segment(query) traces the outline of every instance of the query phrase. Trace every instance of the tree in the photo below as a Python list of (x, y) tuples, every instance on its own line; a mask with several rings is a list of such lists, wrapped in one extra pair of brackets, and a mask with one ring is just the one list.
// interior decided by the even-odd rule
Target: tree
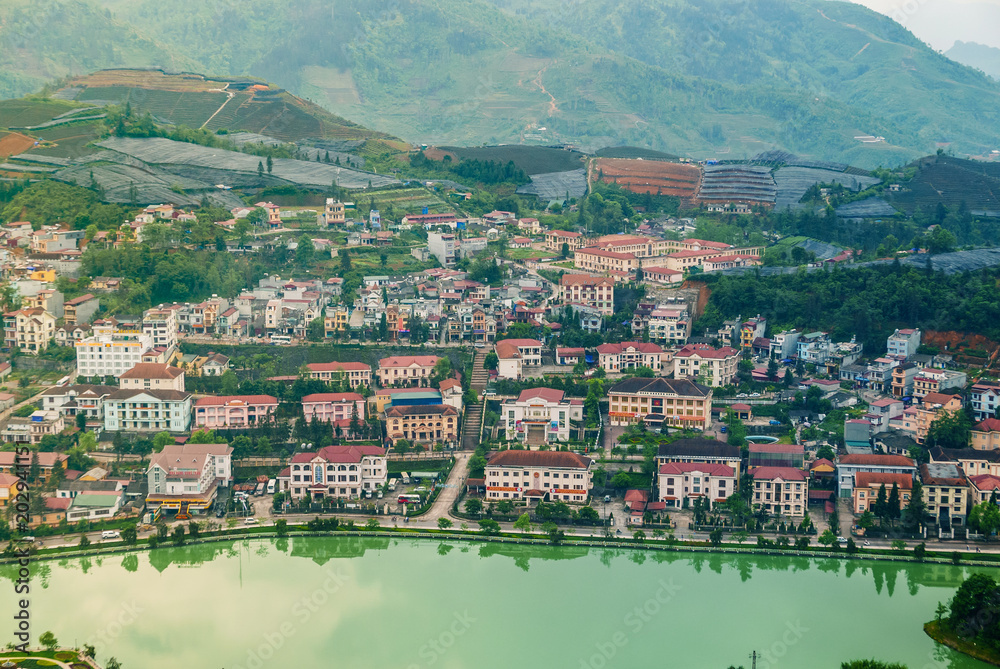
[(830, 529), (826, 529), (818, 539), (819, 543), (825, 546), (830, 547), (836, 542), (837, 538)]
[(130, 525), (123, 529), (121, 533), (123, 542), (127, 545), (135, 545), (138, 539), (137, 535), (137, 531), (135, 527)]
[(570, 249), (567, 242), (563, 242), (561, 249), (561, 254), (562, 258), (568, 258), (570, 253)]
[(913, 553), (915, 558), (919, 561), (923, 560), (926, 554), (926, 543), (922, 542), (914, 547)]
[(380, 526), (378, 519), (373, 517), (368, 519), (365, 526), (367, 530), (372, 530), (370, 531), (379, 530)]
[(325, 325), (323, 317), (317, 317), (310, 322), (307, 331), (307, 338), (309, 341), (318, 342), (323, 340), (325, 336)]
[(183, 526), (176, 526), (171, 534), (171, 538), (175, 545), (180, 546), (184, 544), (185, 540), (185, 531)]
[(268, 174), (272, 174), (273, 164), (272, 158), (269, 154), (266, 158), (266, 165)]
[(629, 473), (624, 471), (619, 471), (611, 478), (610, 485), (614, 488), (620, 490), (627, 488), (631, 485), (631, 477)]
[(91, 542), (87, 536), (84, 534), (82, 534), (79, 543), (80, 548), (85, 548), (90, 546)]
[(75, 423), (77, 428), (82, 431), (86, 429), (87, 415), (83, 412), (81, 412), (76, 415), (75, 419)]
[(479, 522), (480, 528), (483, 533), (489, 535), (496, 535), (500, 533), (500, 525), (497, 521), (490, 519), (484, 519)]
[(452, 367), (450, 359), (446, 356), (438, 359), (433, 368), (430, 380), (431, 385), (439, 385), (441, 381), (451, 378), (452, 374)]
[(235, 395), (238, 391), (238, 379), (234, 371), (230, 369), (226, 369), (220, 377), (221, 383), (221, 390), (224, 395)]
[(466, 499), (464, 506), (466, 513), (478, 516), (482, 513), (483, 505), (481, 500), (475, 498)]
[(910, 501), (907, 507), (906, 524), (912, 528), (918, 528), (923, 525), (927, 513), (926, 509), (926, 505), (922, 495), (922, 485), (920, 481), (916, 480), (913, 484)]
[(39, 638), (39, 643), (49, 651), (53, 651), (59, 646), (58, 641), (52, 631), (45, 631)]
[(943, 448), (960, 449), (967, 448), (971, 439), (971, 431), (972, 423), (968, 415), (964, 410), (950, 411), (941, 410), (938, 414), (929, 429), (924, 445), (927, 450), (936, 446)]
[(712, 546), (717, 548), (721, 545), (723, 536), (723, 531), (720, 527), (716, 527), (710, 532), (709, 536), (709, 540)]
[(36, 451), (32, 451), (32, 456), (30, 462), (28, 476), (28, 483), (36, 483), (39, 479), (41, 470), (40, 468), (38, 452)]
[(502, 515), (506, 515), (510, 514), (513, 510), (513, 503), (509, 500), (499, 500), (496, 505), (496, 512)]
[(646, 538), (646, 533), (642, 530), (637, 530), (633, 532), (633, 539), (640, 543), (644, 542)]
[(987, 501), (976, 505), (969, 511), (968, 518), (968, 525), (988, 537), (1000, 530), (1000, 507)]
[(491, 350), (485, 357), (484, 364), (484, 368), (488, 370), (496, 370), (498, 367), (499, 359), (496, 353)]
[(306, 235), (302, 235), (298, 241), (296, 249), (296, 262), (302, 267), (307, 267), (313, 260), (315, 252), (315, 248), (311, 239)]
[(898, 484), (894, 482), (891, 490), (889, 494), (886, 506), (886, 512), (890, 521), (898, 520), (901, 516), (900, 496)]
[(530, 532), (532, 527), (529, 514), (525, 511), (513, 524), (513, 528), (519, 530), (523, 533)]
[[(166, 445), (171, 444), (175, 442), (174, 436), (169, 431), (163, 431), (156, 434), (153, 439), (154, 450), (157, 452), (161, 451)], [(229, 395), (233, 393), (225, 393)]]
[(264, 172), (264, 166), (262, 162), (258, 161), (257, 171), (259, 178), (263, 178)]
[(338, 253), (340, 261), (340, 267), (342, 275), (346, 273), (351, 271), (351, 262), (349, 254), (346, 248), (342, 248)]
[(559, 529), (555, 523), (551, 522), (547, 522), (542, 525), (543, 532), (548, 535), (551, 544), (557, 545), (563, 541), (565, 536), (563, 531)]
[(864, 511), (858, 519), (858, 525), (867, 533), (875, 524), (875, 515), (869, 510)]
[(592, 506), (585, 506), (580, 508), (577, 514), (578, 520), (585, 523), (596, 524), (600, 523), (600, 515)]
[(453, 525), (453, 523), (450, 519), (445, 517), (440, 517), (437, 522), (439, 529), (444, 530), (450, 529)]

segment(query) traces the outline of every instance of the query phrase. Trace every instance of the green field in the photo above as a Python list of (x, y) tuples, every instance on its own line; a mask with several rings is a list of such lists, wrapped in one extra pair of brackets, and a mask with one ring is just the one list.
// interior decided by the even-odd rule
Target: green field
[(91, 121), (60, 125), (31, 133), (39, 138), (57, 144), (52, 147), (40, 146), (29, 150), (30, 153), (65, 158), (73, 158), (95, 152), (94, 148), (86, 146), (91, 142), (97, 139), (99, 133), (103, 126), (102, 121)]
[(516, 260), (523, 259), (540, 259), (556, 257), (560, 255), (551, 251), (532, 249), (534, 248), (519, 248), (515, 249), (508, 249), (507, 254), (507, 258)]
[(613, 158), (657, 160), (668, 161), (678, 160), (678, 156), (662, 152), (644, 148), (627, 146), (618, 146), (602, 148), (595, 152), (596, 157)]
[(5, 128), (25, 127), (38, 125), (81, 106), (79, 103), (56, 100), (47, 100), (7, 99), (9, 100), (0, 100), (0, 127)]
[(518, 145), (503, 145), (486, 147), (442, 147), (442, 149), (454, 153), (464, 160), (497, 161), (505, 164), (510, 161), (530, 175), (579, 169), (583, 167), (583, 154), (575, 151), (546, 147)]

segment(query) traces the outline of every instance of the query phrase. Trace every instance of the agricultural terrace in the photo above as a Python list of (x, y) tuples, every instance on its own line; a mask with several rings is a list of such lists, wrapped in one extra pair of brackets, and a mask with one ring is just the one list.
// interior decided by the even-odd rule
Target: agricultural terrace
[(614, 183), (633, 192), (666, 195), (692, 199), (696, 194), (701, 176), (701, 169), (695, 165), (638, 159), (598, 158), (593, 167), (600, 179), (607, 183)]
[(512, 162), (529, 175), (569, 171), (581, 168), (583, 164), (584, 154), (569, 150), (536, 146), (512, 145), (502, 145), (489, 147), (441, 147), (441, 149), (464, 160), (495, 161), (504, 164)]
[(0, 133), (0, 157), (4, 158), (22, 153), (31, 148), (34, 144), (34, 140), (28, 136), (13, 132), (8, 133)]
[(0, 128), (18, 128), (35, 126), (51, 120), (58, 116), (82, 107), (79, 103), (57, 100), (38, 100), (10, 99), (8, 100), (0, 100)]

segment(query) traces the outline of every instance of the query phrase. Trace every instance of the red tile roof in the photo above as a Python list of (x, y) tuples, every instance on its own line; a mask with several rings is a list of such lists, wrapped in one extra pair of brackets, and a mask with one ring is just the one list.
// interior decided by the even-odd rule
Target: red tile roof
[(1000, 490), (1000, 478), (989, 474), (983, 474), (979, 475), (968, 477), (970, 482), (980, 491), (995, 490)]
[(330, 362), (328, 363), (311, 363), (306, 365), (311, 372), (338, 371), (370, 371), (371, 367), (367, 364), (356, 362)]
[(495, 343), (495, 350), (498, 357), (502, 359), (512, 359), (520, 357), (519, 348), (532, 347), (540, 348), (542, 345), (540, 341), (533, 339), (505, 339)]
[(302, 397), (302, 403), (328, 402), (333, 403), (349, 403), (361, 401), (364, 399), (360, 394), (349, 392), (343, 393), (316, 393), (307, 395)]
[(693, 472), (701, 472), (711, 476), (728, 477), (735, 477), (735, 472), (733, 468), (719, 463), (679, 463), (674, 462), (661, 465), (659, 469), (659, 474), (674, 475), (678, 475)]
[(564, 451), (536, 451), (506, 450), (495, 454), (489, 459), (488, 466), (525, 467), (531, 466), (542, 467), (588, 469), (592, 462), (591, 458)]
[(977, 431), (990, 432), (1000, 431), (1000, 419), (993, 418), (989, 418), (978, 423), (974, 429)]
[(539, 398), (549, 402), (557, 403), (562, 401), (565, 395), (564, 391), (548, 388), (541, 387), (541, 388), (526, 389), (521, 392), (517, 400), (519, 402), (525, 402), (535, 398)]
[(912, 489), (912, 476), (908, 474), (880, 472), (858, 472), (855, 476), (855, 487), (862, 488), (877, 488), (884, 484), (889, 491), (895, 483), (902, 490), (908, 490)]
[(936, 404), (943, 405), (960, 396), (938, 393), (929, 393), (923, 397), (922, 404)]
[(899, 455), (877, 454), (848, 454), (839, 458), (838, 464), (844, 465), (863, 466), (906, 467), (915, 467), (915, 463), (911, 458)]
[(441, 359), (437, 356), (429, 355), (431, 356), (394, 356), (381, 359), (379, 363), (380, 368), (400, 368), (409, 367), (415, 365), (423, 367), (432, 367)]
[(139, 363), (127, 371), (121, 374), (119, 378), (130, 379), (174, 379), (184, 373), (182, 369), (162, 363)]
[(382, 457), (386, 454), (385, 448), (371, 445), (336, 445), (323, 448), (314, 453), (310, 452), (302, 452), (295, 454), (289, 462), (296, 463), (310, 462), (317, 458), (333, 463), (358, 463), (366, 456)]
[(780, 479), (786, 481), (804, 481), (808, 478), (802, 470), (791, 467), (762, 466), (753, 468), (750, 472), (755, 480), (767, 480)]

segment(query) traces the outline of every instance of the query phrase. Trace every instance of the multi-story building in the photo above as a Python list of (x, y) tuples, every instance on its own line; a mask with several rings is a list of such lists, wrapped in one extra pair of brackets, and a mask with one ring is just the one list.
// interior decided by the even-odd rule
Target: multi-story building
[(980, 451), (1000, 451), (1000, 419), (992, 418), (988, 418), (981, 421), (972, 429), (971, 433), (970, 444), (971, 448)]
[(986, 502), (994, 498), (994, 495), (1000, 495), (1000, 477), (994, 475), (985, 474), (981, 475), (967, 475), (969, 486), (970, 507)]
[(735, 349), (728, 347), (716, 349), (704, 344), (688, 344), (675, 353), (673, 359), (673, 373), (675, 378), (680, 379), (684, 378), (693, 380), (712, 387), (719, 387), (732, 384), (735, 379), (741, 354)]
[(892, 370), (891, 393), (895, 398), (912, 397), (914, 390), (914, 381), (916, 377), (922, 370), (913, 363), (908, 362), (897, 365)]
[(302, 399), (303, 414), (306, 421), (316, 421), (340, 424), (349, 423), (355, 415), (359, 421), (365, 421), (365, 400), (360, 394), (347, 392), (348, 393), (319, 393), (306, 395)]
[(687, 508), (697, 497), (705, 500), (709, 509), (715, 505), (723, 502), (736, 491), (737, 481), (735, 470), (731, 467), (721, 464), (693, 463), (677, 463), (671, 462), (660, 466), (658, 470), (658, 487), (660, 501), (664, 502), (668, 508)]
[(934, 421), (943, 413), (953, 413), (959, 411), (963, 408), (962, 398), (958, 395), (948, 395), (937, 393), (930, 393), (923, 396), (921, 404), (917, 407), (917, 419), (915, 439), (921, 445), (925, 440)]
[(322, 228), (337, 225), (342, 225), (346, 223), (345, 204), (333, 198), (326, 198), (324, 209), (317, 217), (317, 225)]
[(658, 307), (649, 314), (648, 324), (649, 338), (654, 341), (675, 344), (684, 344), (691, 335), (692, 320), (686, 308)]
[(456, 258), (457, 239), (455, 235), (451, 233), (428, 232), (428, 250), (432, 256), (436, 257), (443, 267), (450, 267), (455, 264)]
[(628, 425), (641, 421), (649, 425), (708, 429), (711, 425), (712, 389), (690, 381), (635, 377), (618, 383), (609, 390), (609, 417), (612, 426)]
[(367, 364), (355, 362), (330, 362), (328, 363), (311, 363), (306, 365), (310, 378), (328, 381), (342, 379), (347, 380), (351, 388), (357, 388), (363, 385), (371, 386), (371, 367)]
[(961, 467), (966, 476), (981, 475), (985, 474), (1000, 477), (1000, 451), (982, 451), (964, 448), (960, 449), (949, 449), (938, 447), (929, 448), (929, 463), (956, 463)]
[(45, 436), (54, 436), (62, 432), (66, 426), (63, 415), (57, 411), (38, 410), (25, 417), (15, 416), (8, 418), (5, 426), (0, 432), (0, 437), (4, 442), (19, 444), (23, 443), (30, 444), (38, 444)]
[(113, 387), (97, 385), (82, 385), (55, 386), (43, 392), (42, 397), (42, 409), (48, 411), (56, 411), (65, 416), (74, 417), (79, 414), (83, 414), (89, 419), (97, 420), (103, 424), (105, 399), (119, 389)]
[(100, 306), (99, 298), (90, 293), (88, 293), (64, 303), (64, 321), (66, 325), (76, 325), (89, 323)]
[(583, 417), (583, 401), (578, 399), (566, 399), (564, 391), (548, 388), (536, 388), (522, 391), (517, 399), (508, 399), (501, 403), (501, 419), (505, 425), (507, 439), (523, 441), (535, 445), (552, 441), (567, 441), (570, 437), (571, 420), (581, 421)]
[(976, 420), (982, 421), (991, 418), (999, 418), (998, 411), (1000, 411), (1000, 383), (996, 382), (980, 381), (973, 384), (970, 394), (970, 406)]
[(219, 487), (227, 487), (232, 480), (232, 457), (233, 449), (226, 444), (167, 444), (159, 453), (153, 454), (146, 473), (148, 489), (146, 504), (148, 509), (167, 509), (182, 513), (207, 512), (217, 496)]
[(766, 330), (766, 318), (759, 315), (748, 319), (741, 324), (740, 329), (740, 350), (751, 350), (753, 343), (756, 339), (763, 338)]
[(563, 303), (572, 303), (581, 304), (597, 309), (604, 315), (611, 315), (614, 311), (614, 280), (608, 277), (583, 274), (565, 274), (560, 278), (558, 297)]
[(62, 318), (64, 313), (64, 296), (62, 292), (54, 289), (44, 289), (32, 296), (24, 296), (21, 306), (25, 309), (41, 309), (58, 318)]
[(899, 495), (901, 509), (906, 507), (910, 500), (913, 484), (913, 476), (909, 474), (878, 472), (860, 472), (855, 474), (852, 492), (852, 503), (854, 515), (859, 515), (866, 511), (874, 511), (874, 506), (879, 494), (880, 489), (884, 486), (886, 491), (886, 501), (892, 489), (895, 485)]
[(507, 339), (496, 342), (494, 349), (499, 360), (498, 365), (498, 378), (518, 380), (527, 376), (540, 368), (541, 364), (541, 357), (542, 343), (534, 339)]
[(960, 465), (952, 463), (925, 463), (920, 466), (920, 475), (923, 497), (928, 515), (932, 516), (942, 532), (947, 532), (954, 526), (963, 526), (967, 515), (969, 487), (967, 478)]
[(107, 431), (159, 432), (161, 431), (186, 432), (190, 429), (192, 404), (190, 393), (176, 390), (155, 390), (121, 389), (106, 398), (104, 407), (105, 411), (104, 426)]
[(940, 394), (963, 389), (967, 383), (967, 374), (963, 372), (942, 369), (924, 368), (914, 377), (913, 397), (918, 399), (930, 394)]
[[(34, 458), (34, 454), (19, 457), (15, 451), (0, 451), (0, 473), (17, 476), (19, 469), (23, 470), (29, 468)], [(43, 484), (48, 482), (57, 461), (61, 463), (64, 469), (69, 456), (65, 453), (47, 452), (38, 451), (37, 456), (39, 468), (38, 482)]]
[(717, 440), (700, 438), (680, 438), (668, 444), (660, 444), (655, 460), (658, 468), (668, 464), (695, 464), (700, 466), (723, 465), (731, 469), (734, 473), (735, 478), (739, 480), (742, 460), (739, 448)]
[(796, 358), (798, 351), (798, 343), (801, 333), (796, 330), (790, 330), (772, 335), (770, 339), (770, 356), (778, 361)]
[(270, 419), (277, 409), (278, 401), (276, 397), (268, 395), (242, 395), (238, 396), (214, 396), (199, 398), (194, 405), (194, 420), (196, 428), (233, 429), (245, 428)]
[(458, 412), (453, 406), (441, 404), (442, 405), (427, 405), (393, 406), (386, 411), (386, 428), (388, 438), (394, 446), (400, 440), (406, 440), (413, 443), (455, 442), (458, 437)]
[(838, 488), (840, 497), (847, 498), (852, 497), (852, 491), (855, 484), (856, 475), (860, 473), (901, 474), (909, 475), (911, 479), (916, 475), (916, 464), (911, 458), (899, 455), (871, 454), (849, 454), (840, 457), (837, 464)]
[(75, 346), (77, 357), (77, 375), (88, 378), (113, 376), (117, 377), (141, 363), (143, 354), (152, 348), (152, 339), (142, 332), (129, 330), (98, 333), (79, 342)]
[(149, 337), (153, 347), (163, 347), (169, 351), (175, 348), (177, 344), (177, 331), (178, 327), (175, 308), (160, 308), (147, 310), (143, 317), (142, 327), (143, 333)]
[(280, 473), (277, 479), (280, 491), (288, 494), (295, 500), (305, 497), (318, 502), (326, 498), (358, 498), (366, 491), (373, 491), (385, 485), (387, 480), (386, 449), (376, 446), (351, 444), (325, 447), (314, 453), (308, 452), (297, 453), (292, 458), (287, 468)]
[(537, 501), (546, 500), (581, 504), (586, 502), (592, 485), (592, 459), (572, 452), (555, 451), (505, 450), (495, 454), (488, 461), (485, 472), (486, 499), (491, 501), (524, 499)]
[(183, 391), (185, 387), (185, 373), (182, 369), (162, 363), (140, 363), (119, 375), (120, 389), (142, 389)]
[(384, 387), (389, 386), (422, 386), (429, 385), (434, 368), (440, 359), (438, 356), (429, 355), (425, 356), (396, 356), (380, 359), (377, 373), (379, 384)]
[(628, 342), (603, 344), (597, 347), (600, 367), (610, 373), (615, 373), (630, 369), (647, 367), (658, 373), (662, 368), (663, 349), (657, 344), (632, 341)]
[(897, 329), (894, 333), (887, 338), (887, 356), (892, 356), (904, 359), (916, 354), (921, 342), (921, 331), (918, 329), (905, 329), (901, 330)]
[(563, 244), (567, 244), (568, 249), (571, 254), (579, 249), (584, 247), (588, 240), (585, 236), (578, 232), (572, 232), (560, 230), (551, 230), (546, 232), (545, 237), (545, 246), (546, 250), (556, 253), (562, 253), (563, 248)]
[(820, 365), (825, 364), (831, 352), (832, 344), (828, 333), (818, 332), (801, 334), (797, 342), (797, 358), (805, 364), (812, 363), (816, 365)]
[(755, 467), (751, 472), (754, 487), (752, 502), (755, 507), (759, 507), (775, 516), (803, 517), (807, 509), (808, 497), (808, 475), (800, 469), (785, 467)]
[(16, 347), (23, 353), (34, 355), (46, 350), (50, 342), (55, 337), (56, 318), (51, 314), (39, 308), (33, 309), (22, 309), (5, 315), (6, 342), (9, 347)]

